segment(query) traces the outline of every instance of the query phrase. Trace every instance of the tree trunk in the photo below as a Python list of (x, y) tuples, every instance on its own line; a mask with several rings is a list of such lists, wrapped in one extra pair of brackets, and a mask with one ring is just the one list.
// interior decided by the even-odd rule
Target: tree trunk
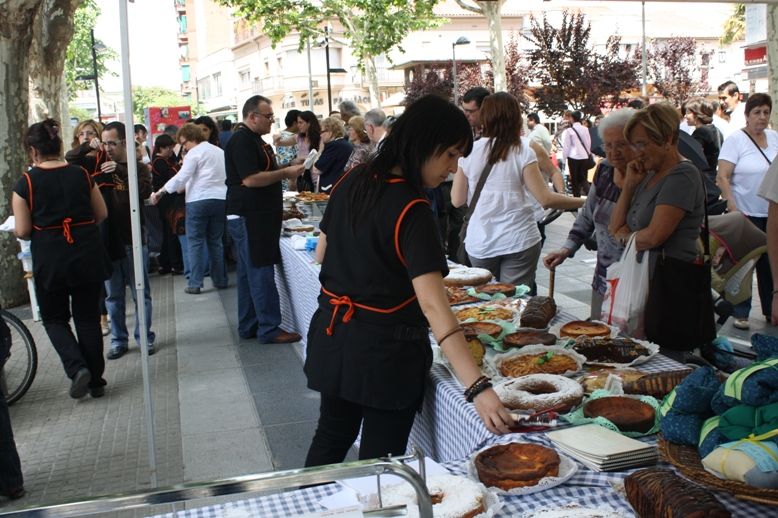
[(60, 121), (64, 128), (69, 121), (63, 121), (62, 98), (65, 55), (74, 31), (73, 22), (74, 13), (82, 0), (43, 0), (32, 24), (32, 43), (30, 49), (30, 105), (31, 119), (34, 123), (48, 117)]
[(368, 88), (371, 101), (371, 105), (380, 109), (381, 107), (380, 93), (375, 62), (372, 57), (369, 57), (364, 60), (364, 66), (365, 74), (368, 80)]
[[(23, 147), (23, 131), (28, 125), (29, 73), (28, 54), (32, 38), (31, 27), (41, 0), (23, 0), (4, 3), (4, 9), (0, 11), (0, 83), (3, 87), (0, 91), (0, 199), (7, 201), (11, 199), (12, 190), (21, 173), (26, 170), (28, 160)], [(0, 302), (4, 307), (22, 304), (28, 301), (20, 263), (16, 256), (19, 248), (12, 234), (3, 232), (0, 238)], [(10, 213), (10, 203), (2, 203), (0, 207), (0, 220), (5, 220)]]
[[(778, 5), (772, 4), (767, 5), (767, 31), (768, 75), (769, 93), (772, 99), (778, 99), (778, 31)], [(771, 116), (772, 128), (778, 128), (778, 110), (773, 110)]]
[(492, 56), (492, 66), (494, 78), (494, 88), (495, 92), (506, 91), (507, 88), (506, 83), (505, 63), (501, 23), (501, 8), (505, 0), (483, 2), (481, 8), (486, 19), (489, 30), (490, 40), (490, 48)]

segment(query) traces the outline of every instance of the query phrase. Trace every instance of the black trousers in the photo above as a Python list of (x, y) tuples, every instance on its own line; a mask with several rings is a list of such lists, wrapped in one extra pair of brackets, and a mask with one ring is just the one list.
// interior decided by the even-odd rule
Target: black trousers
[(320, 416), (317, 428), (305, 462), (306, 467), (324, 465), (343, 462), (349, 449), (356, 439), (362, 424), (362, 434), (359, 455), (359, 460), (383, 457), (389, 454), (396, 456), (405, 454), (409, 436), (416, 412), (415, 408), (396, 410), (383, 410), (367, 407), (344, 400), (338, 397), (321, 394)]
[(588, 181), (588, 170), (586, 166), (587, 159), (580, 159), (567, 158), (570, 187), (573, 197), (579, 197), (582, 195), (587, 195), (589, 191), (590, 185)]
[(172, 230), (163, 217), (162, 228), (162, 243), (159, 257), (158, 258), (159, 265), (161, 269), (169, 271), (173, 269), (182, 272), (184, 269), (182, 252), (179, 240), (177, 235), (173, 234)]
[[(8, 408), (5, 398), (0, 393), (0, 493), (11, 492), (23, 487), (23, 479), (20, 461), (13, 436)], [(0, 372), (10, 352), (11, 338), (9, 329), (4, 320), (0, 319)]]
[[(72, 379), (80, 369), (86, 367), (91, 373), (90, 387), (105, 386), (106, 382), (102, 377), (105, 367), (105, 360), (103, 356), (103, 339), (100, 324), (99, 300), (103, 284), (101, 281), (80, 286), (54, 290), (47, 290), (36, 287), (39, 306), (44, 327), (53, 346), (60, 357), (67, 376)], [(73, 320), (78, 338), (75, 337), (70, 326), (71, 308)]]

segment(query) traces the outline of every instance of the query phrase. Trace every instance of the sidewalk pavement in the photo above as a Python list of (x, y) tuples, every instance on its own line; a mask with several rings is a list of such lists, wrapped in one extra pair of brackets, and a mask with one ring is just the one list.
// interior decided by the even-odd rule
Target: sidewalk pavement
[[(263, 345), (237, 337), (234, 277), (230, 288), (218, 291), (209, 287), (199, 295), (185, 295), (183, 277), (152, 276), (153, 328), (157, 332), (156, 353), (149, 360), (155, 411), (157, 472), (159, 487), (302, 466), (318, 415), (318, 394), (307, 389), (298, 345)], [(32, 321), (29, 307), (11, 310), (23, 319), (36, 340), (39, 357), (38, 374), (29, 392), (11, 408), (11, 418), (25, 478), (26, 496), (15, 502), (0, 501), (0, 513), (14, 509), (151, 489), (139, 348), (132, 343), (128, 355), (106, 363), (107, 390), (104, 399), (71, 400), (67, 393), (69, 383), (40, 323)], [(558, 305), (579, 318), (587, 318), (595, 254), (584, 249), (557, 269), (555, 296)], [(568, 212), (548, 227), (544, 254), (561, 246), (574, 218)], [(201, 505), (202, 501), (181, 506), (164, 506), (120, 515), (141, 516)], [(539, 291), (545, 293), (548, 283), (548, 271), (541, 265), (538, 269)], [(748, 339), (748, 333), (735, 330), (727, 322), (721, 334)], [(752, 312), (752, 332), (765, 329), (764, 320), (755, 316)], [(131, 302), (128, 306), (128, 326), (134, 322)]]

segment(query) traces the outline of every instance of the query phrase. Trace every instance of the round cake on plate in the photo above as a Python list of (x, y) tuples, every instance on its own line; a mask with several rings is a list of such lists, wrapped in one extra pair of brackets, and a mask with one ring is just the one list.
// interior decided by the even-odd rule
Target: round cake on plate
[(584, 405), (583, 410), (584, 416), (589, 418), (602, 417), (610, 421), (622, 432), (631, 432), (646, 433), (653, 428), (656, 418), (655, 409), (648, 404), (634, 398), (615, 396), (613, 397), (605, 397), (591, 400)]
[(560, 458), (553, 449), (541, 445), (530, 443), (499, 444), (482, 451), (476, 456), (474, 464), (480, 481), (488, 487), (496, 487), (507, 491), (514, 488), (533, 486), (538, 484), (544, 477), (555, 477), (559, 475)]
[[(486, 511), (482, 488), (475, 482), (467, 478), (450, 475), (431, 476), (427, 481), (427, 485), (433, 504), (433, 513), (436, 518), (472, 518)], [(384, 507), (403, 504), (408, 506), (408, 517), (418, 517), (418, 497), (413, 487), (409, 484), (403, 483), (382, 489), (382, 499)]]
[(492, 273), (488, 270), (482, 268), (461, 267), (457, 268), (452, 268), (447, 276), (443, 280), (444, 284), (448, 286), (479, 286), (488, 283), (493, 277)]
[(597, 337), (605, 337), (611, 335), (611, 328), (603, 323), (578, 320), (580, 321), (572, 321), (563, 325), (560, 330), (560, 336), (564, 337), (577, 338), (580, 336)]

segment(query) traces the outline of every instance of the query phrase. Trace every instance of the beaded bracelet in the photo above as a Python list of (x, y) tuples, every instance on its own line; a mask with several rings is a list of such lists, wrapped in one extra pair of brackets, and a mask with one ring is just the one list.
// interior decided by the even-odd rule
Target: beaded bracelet
[(475, 397), (482, 392), (488, 388), (492, 387), (490, 378), (485, 376), (481, 376), (467, 389), (465, 390), (464, 395), (467, 402), (472, 403)]
[(463, 328), (459, 325), (457, 325), (457, 326), (446, 333), (442, 338), (437, 340), (439, 346), (442, 345), (442, 344), (445, 340), (458, 332), (463, 331)]

